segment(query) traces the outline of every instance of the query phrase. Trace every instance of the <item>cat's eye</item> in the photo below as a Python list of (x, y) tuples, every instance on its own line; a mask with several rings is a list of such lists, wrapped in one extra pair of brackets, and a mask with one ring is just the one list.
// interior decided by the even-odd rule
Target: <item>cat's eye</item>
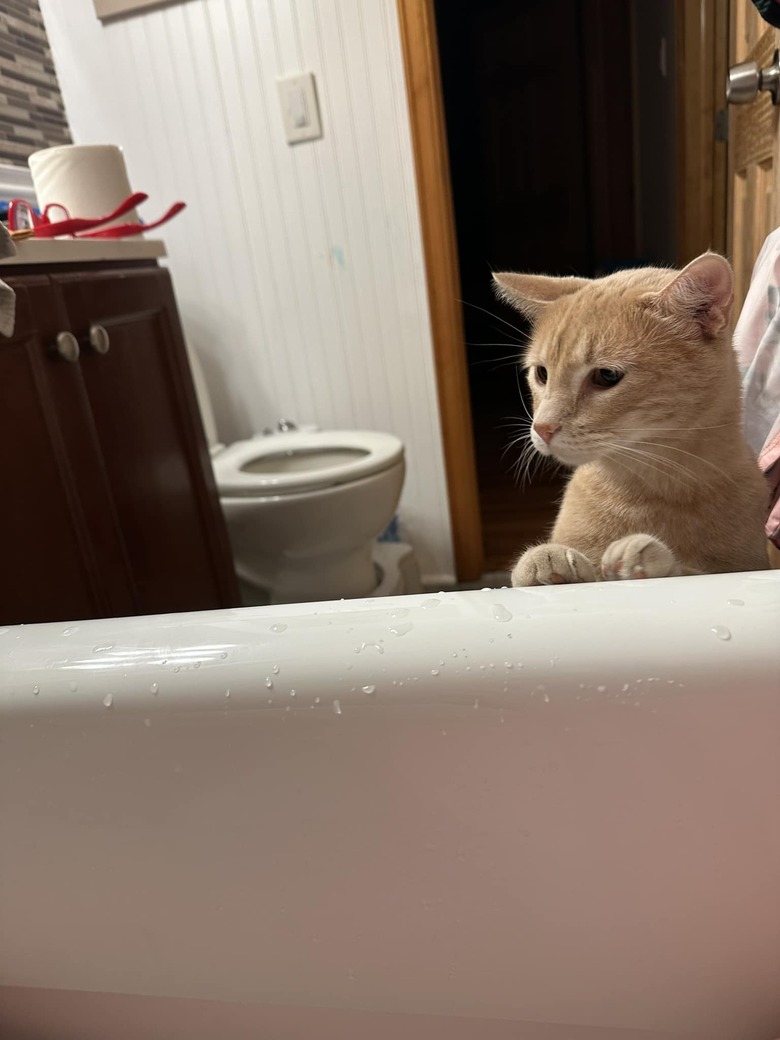
[(537, 382), (541, 385), (545, 385), (548, 380), (548, 373), (546, 368), (541, 366), (535, 366), (535, 377)]
[(601, 388), (610, 388), (615, 386), (622, 380), (624, 373), (618, 370), (607, 368), (600, 368), (593, 371), (591, 379), (594, 385)]

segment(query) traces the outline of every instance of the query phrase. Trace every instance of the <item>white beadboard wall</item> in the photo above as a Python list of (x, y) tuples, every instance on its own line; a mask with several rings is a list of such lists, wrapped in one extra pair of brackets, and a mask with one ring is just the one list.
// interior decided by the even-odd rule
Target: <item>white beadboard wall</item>
[[(232, 441), (286, 418), (328, 426), (392, 431), (406, 442), (408, 473), (400, 511), (404, 534), (414, 544), (424, 576), (446, 582), (454, 573), (422, 248), (397, 14), (394, 0), (186, 0), (103, 25), (95, 17), (92, 0), (40, 0), (74, 142), (122, 144), (134, 189), (150, 193), (142, 213), (149, 220), (181, 197), (190, 208), (163, 231), (187, 336), (203, 361), (222, 439)], [(324, 139), (291, 147), (285, 142), (276, 86), (276, 77), (300, 71), (314, 71), (323, 121)]]

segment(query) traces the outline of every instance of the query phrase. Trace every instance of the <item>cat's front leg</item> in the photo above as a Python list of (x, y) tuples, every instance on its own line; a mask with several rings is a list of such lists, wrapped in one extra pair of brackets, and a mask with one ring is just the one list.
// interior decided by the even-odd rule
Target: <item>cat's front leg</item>
[(682, 567), (672, 550), (660, 540), (649, 534), (634, 534), (610, 543), (602, 558), (601, 565), (603, 577), (607, 580), (621, 580), (677, 576), (691, 571)]
[(512, 571), (511, 578), (513, 587), (590, 582), (598, 580), (596, 571), (590, 561), (580, 552), (564, 545), (553, 543), (546, 543), (528, 549), (518, 560)]

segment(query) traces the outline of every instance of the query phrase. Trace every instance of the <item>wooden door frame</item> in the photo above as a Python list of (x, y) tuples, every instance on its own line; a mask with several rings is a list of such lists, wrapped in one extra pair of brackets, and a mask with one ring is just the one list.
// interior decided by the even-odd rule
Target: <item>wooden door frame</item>
[(729, 0), (676, 0), (675, 53), (677, 109), (677, 260), (681, 266), (710, 248), (725, 255), (731, 246), (728, 237), (729, 182), (728, 173), (728, 113), (725, 94), (726, 75), (729, 61)]
[(445, 121), (433, 0), (397, 0), (424, 252), (442, 437), (456, 574), (459, 581), (477, 580), (483, 572), (484, 554), (463, 319), (460, 302), (460, 278)]

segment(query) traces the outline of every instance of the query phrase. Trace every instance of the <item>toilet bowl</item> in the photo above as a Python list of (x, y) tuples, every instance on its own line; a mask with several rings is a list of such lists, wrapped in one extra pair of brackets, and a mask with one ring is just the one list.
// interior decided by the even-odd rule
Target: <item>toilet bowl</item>
[(219, 443), (205, 380), (194, 351), (189, 354), (220, 500), (226, 521), (243, 600), (246, 605), (312, 601), (371, 596), (391, 579), (388, 572), (398, 569), (395, 557), (386, 555), (378, 563), (375, 542), (394, 516), (403, 485), (405, 469), (403, 442), (391, 434), (361, 430), (286, 429), (272, 434), (260, 435), (225, 446)]
[(404, 483), (403, 444), (392, 435), (370, 431), (325, 430), (313, 432), (286, 432), (239, 442), (217, 453), (212, 461), (238, 573), (246, 601), (267, 592), (271, 602), (296, 602), (368, 596), (378, 584), (373, 557), (373, 541), (391, 521)]

